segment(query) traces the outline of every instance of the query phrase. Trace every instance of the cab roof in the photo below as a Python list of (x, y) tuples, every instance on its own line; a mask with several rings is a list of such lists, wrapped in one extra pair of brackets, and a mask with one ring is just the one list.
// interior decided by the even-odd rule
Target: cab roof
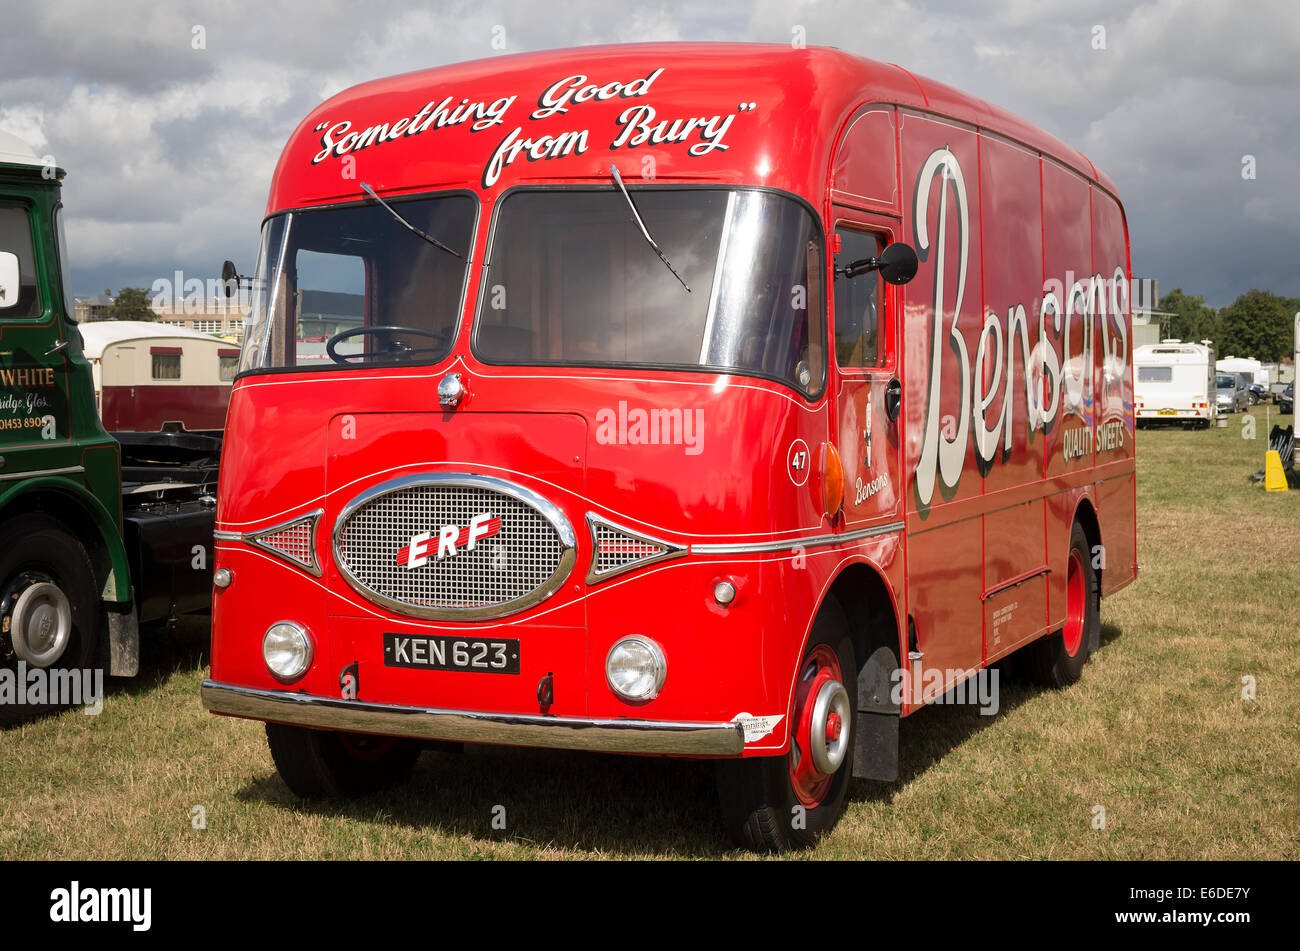
[[(1008, 111), (897, 66), (822, 47), (799, 49), (777, 44), (657, 43), (585, 47), (510, 55), (443, 66), (364, 83), (337, 94), (313, 110), (290, 136), (273, 178), (266, 212), (364, 198), (363, 181), (382, 195), (466, 186), (487, 197), (510, 186), (545, 181), (609, 181), (612, 161), (625, 179), (757, 185), (785, 189), (816, 201), (824, 191), (831, 149), (844, 122), (861, 103), (882, 101), (938, 113), (996, 133), (1044, 153), (1114, 193), (1114, 185), (1079, 152)], [(661, 124), (679, 140), (635, 142), (639, 130)], [(493, 172), (493, 157), (521, 142), (526, 144)], [(596, 95), (581, 102), (583, 87), (595, 87)]]

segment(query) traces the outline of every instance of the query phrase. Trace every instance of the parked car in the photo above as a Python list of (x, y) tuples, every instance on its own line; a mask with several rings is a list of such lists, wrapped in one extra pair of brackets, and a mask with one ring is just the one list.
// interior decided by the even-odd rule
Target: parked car
[(1217, 397), (1217, 406), (1220, 413), (1226, 412), (1231, 413), (1241, 412), (1247, 409), (1250, 403), (1247, 387), (1243, 379), (1234, 374), (1221, 372), (1216, 375)]
[(1295, 387), (1294, 382), (1287, 385), (1276, 398), (1277, 404), (1281, 413), (1294, 413), (1294, 399)]
[(1252, 383), (1248, 388), (1248, 396), (1252, 405), (1268, 402), (1268, 393), (1265, 387), (1259, 383)]

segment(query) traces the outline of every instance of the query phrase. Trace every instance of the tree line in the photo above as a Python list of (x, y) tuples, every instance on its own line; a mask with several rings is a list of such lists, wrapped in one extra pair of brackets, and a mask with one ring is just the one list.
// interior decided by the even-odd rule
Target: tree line
[(1287, 298), (1262, 290), (1251, 290), (1239, 296), (1232, 304), (1218, 310), (1207, 305), (1202, 297), (1186, 294), (1179, 288), (1161, 296), (1159, 303), (1161, 338), (1175, 338), (1187, 342), (1213, 341), (1217, 358), (1231, 356), (1257, 359), (1268, 364), (1291, 358), (1295, 347), (1294, 316), (1300, 309), (1300, 298)]

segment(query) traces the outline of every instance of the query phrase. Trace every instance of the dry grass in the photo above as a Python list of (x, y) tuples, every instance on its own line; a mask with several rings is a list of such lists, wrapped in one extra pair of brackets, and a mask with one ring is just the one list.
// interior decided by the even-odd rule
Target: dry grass
[[(855, 782), (844, 820), (810, 856), (857, 858), (1297, 858), (1300, 848), (1300, 647), (1296, 642), (1298, 493), (1266, 494), (1244, 478), (1262, 465), (1265, 434), (1261, 409), (1258, 440), (1243, 441), (1237, 419), (1226, 430), (1142, 432), (1139, 439), (1140, 581), (1103, 604), (1103, 645), (1077, 686), (1060, 693), (1004, 682), (1000, 715), (982, 718), (972, 708), (932, 707), (903, 723), (903, 778), (889, 786)], [(175, 633), (146, 644), (146, 669), (139, 680), (113, 686), (101, 717), (69, 712), (0, 732), (0, 856), (7, 858), (607, 858), (735, 856), (717, 832), (708, 764), (473, 747), (464, 755), (425, 753), (411, 782), (391, 793), (351, 803), (305, 805), (295, 802), (274, 772), (260, 724), (208, 716), (200, 707), (197, 688), (206, 671), (206, 621), (192, 618)], [(1258, 699), (1242, 700), (1242, 676), (1255, 677)], [(490, 827), (495, 805), (505, 806), (508, 831)], [(1106, 829), (1093, 829), (1093, 807), (1105, 807)], [(193, 807), (206, 810), (206, 829), (192, 828)]]

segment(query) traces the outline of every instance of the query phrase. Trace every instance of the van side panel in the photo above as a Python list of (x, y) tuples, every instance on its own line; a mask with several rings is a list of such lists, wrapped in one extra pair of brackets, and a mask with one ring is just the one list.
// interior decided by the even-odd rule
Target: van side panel
[[(981, 481), (975, 469), (970, 436), (971, 363), (982, 327), (979, 168), (977, 136), (973, 129), (951, 121), (900, 111), (905, 219), (904, 238), (919, 251), (919, 273), (904, 289), (904, 464), (908, 518), (908, 610), (915, 623), (927, 700), (956, 679), (950, 672), (978, 666), (982, 659), (982, 590)], [(942, 681), (927, 672), (934, 669), (947, 672)]]
[(1100, 479), (1097, 485), (1097, 509), (1104, 560), (1102, 575), (1102, 594), (1108, 594), (1132, 580), (1136, 572), (1135, 431), (1131, 309), (1127, 294), (1128, 244), (1123, 215), (1116, 200), (1096, 186), (1092, 187), (1093, 248), (1094, 271), (1106, 280), (1105, 315), (1099, 318), (1101, 333), (1096, 349), (1098, 433), (1096, 455)]
[[(972, 402), (988, 406), (983, 414), (976, 413), (972, 425), (993, 428), (1001, 420), (1000, 432), (990, 434), (992, 462), (982, 464), (984, 492), (989, 509), (983, 517), (984, 577), (983, 613), (985, 658), (1003, 654), (1043, 631), (1047, 627), (1046, 509), (1039, 484), (1043, 471), (1045, 438), (1031, 420), (1026, 381), (1032, 374), (1043, 279), (1042, 227), (1038, 153), (981, 131), (980, 196), (984, 294), (985, 332), (972, 355), (976, 387)], [(1026, 498), (1021, 488), (1034, 489)]]
[(1062, 625), (1065, 615), (1065, 587), (1069, 549), (1069, 531), (1075, 508), (1091, 491), (1094, 371), (1087, 351), (1093, 334), (1087, 315), (1092, 266), (1089, 185), (1075, 173), (1047, 158), (1041, 160), (1045, 286), (1060, 299), (1060, 326), (1049, 316), (1046, 333), (1060, 357), (1059, 404), (1045, 434), (1045, 476), (1049, 481), (1048, 521), (1049, 613), (1053, 629)]

